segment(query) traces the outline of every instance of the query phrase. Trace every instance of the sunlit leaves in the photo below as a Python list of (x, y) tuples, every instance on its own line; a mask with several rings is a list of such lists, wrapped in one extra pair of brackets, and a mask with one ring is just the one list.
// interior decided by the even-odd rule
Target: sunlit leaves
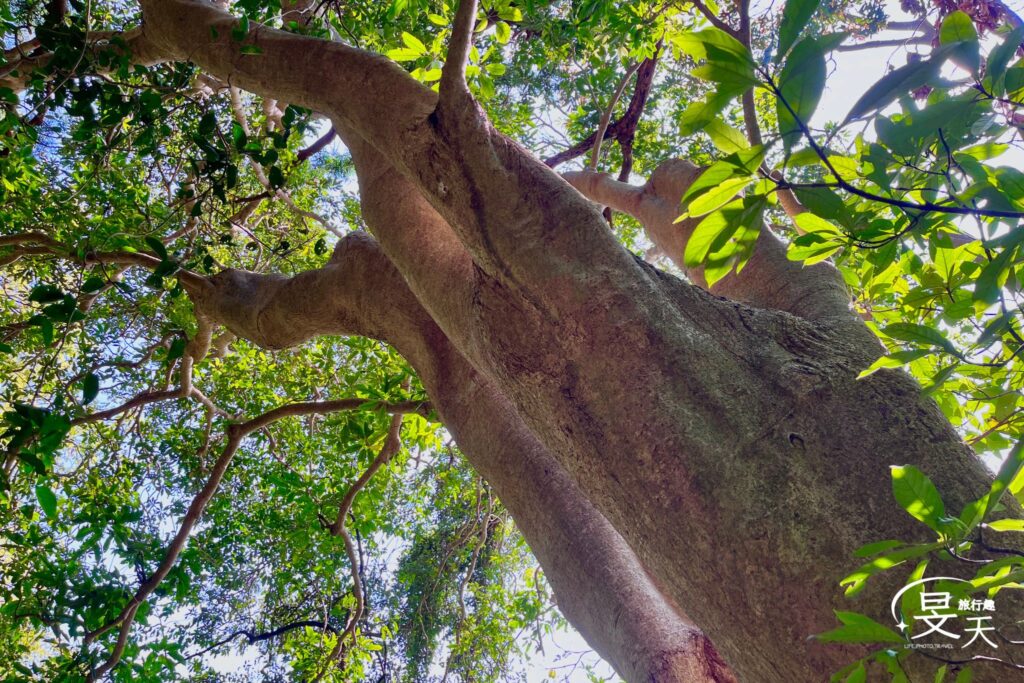
[[(818, 7), (820, 0), (788, 0), (783, 11), (782, 21), (779, 30), (779, 36), (775, 59), (776, 63), (782, 59), (797, 39)], [(792, 56), (789, 61), (793, 60)]]
[(959, 65), (972, 73), (976, 73), (980, 66), (980, 51), (977, 31), (971, 18), (964, 11), (956, 10), (945, 17), (940, 27), (939, 35), (940, 45), (951, 47), (950, 58)]
[(922, 472), (914, 466), (895, 466), (891, 467), (893, 494), (898, 503), (912, 516), (923, 522), (936, 531), (942, 531), (942, 525), (940, 521), (945, 515), (945, 507), (938, 491), (929, 478)]
[(904, 638), (891, 629), (864, 615), (851, 612), (835, 611), (836, 616), (843, 625), (836, 629), (817, 635), (818, 639), (824, 642), (855, 643), (904, 643)]
[(776, 110), (779, 133), (787, 150), (791, 148), (802, 132), (801, 124), (806, 125), (814, 114), (824, 89), (826, 75), (825, 52), (819, 41), (814, 38), (805, 38), (797, 44), (788, 58), (780, 74), (777, 86)]
[(847, 116), (845, 121), (852, 121), (872, 112), (883, 109), (896, 100), (900, 96), (927, 83), (931, 79), (938, 75), (942, 65), (949, 53), (949, 48), (937, 50), (930, 58), (917, 61), (913, 61), (890, 72), (866, 90), (853, 106)]

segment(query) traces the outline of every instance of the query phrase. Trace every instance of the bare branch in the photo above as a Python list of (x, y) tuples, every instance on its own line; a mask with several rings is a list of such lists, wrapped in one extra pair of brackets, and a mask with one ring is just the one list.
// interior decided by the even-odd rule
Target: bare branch
[(610, 100), (602, 116), (599, 126), (595, 135), (595, 139), (590, 162), (590, 166), (591, 170), (597, 170), (600, 159), (602, 142), (605, 136), (613, 113), (616, 105), (629, 81), (639, 68), (642, 63), (638, 62), (630, 66), (621, 80)]
[(383, 409), (396, 414), (422, 410), (423, 404), (419, 402), (379, 403), (368, 402), (364, 399), (353, 398), (319, 402), (308, 402), (287, 404), (244, 422), (230, 425), (226, 431), (226, 443), (205, 484), (192, 500), (159, 567), (138, 589), (130, 601), (115, 618), (86, 635), (85, 642), (90, 644), (105, 633), (120, 626), (117, 644), (108, 659), (99, 667), (90, 673), (89, 680), (94, 682), (112, 669), (120, 660), (137, 608), (149, 597), (171, 570), (204, 510), (218, 488), (236, 452), (244, 439), (251, 433), (285, 417), (317, 413), (325, 413), (355, 409), (365, 406)]
[(323, 668), (313, 680), (318, 682), (324, 676), (333, 662), (338, 661), (345, 649), (347, 640), (353, 636), (365, 608), (365, 600), (361, 576), (361, 564), (352, 539), (344, 523), (356, 496), (366, 485), (378, 470), (400, 451), (401, 447), (400, 433), (403, 415), (399, 412), (395, 412), (391, 419), (384, 443), (377, 455), (361, 476), (348, 490), (340, 503), (336, 519), (329, 529), (332, 535), (340, 536), (343, 540), (350, 563), (355, 605), (350, 613), (344, 631), (338, 635), (336, 643)]
[[(638, 70), (636, 83), (630, 102), (622, 116), (608, 125), (603, 138), (615, 138), (621, 143), (631, 142), (635, 134), (636, 128), (648, 98), (660, 53), (660, 42), (659, 51), (652, 57), (644, 60)], [(597, 139), (596, 131), (583, 140), (557, 154), (545, 159), (544, 164), (553, 168), (582, 155), (592, 148)]]

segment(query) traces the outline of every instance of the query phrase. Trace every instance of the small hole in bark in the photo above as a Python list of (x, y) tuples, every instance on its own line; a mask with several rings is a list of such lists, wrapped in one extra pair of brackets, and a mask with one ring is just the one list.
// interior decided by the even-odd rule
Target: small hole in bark
[(802, 437), (798, 434), (794, 433), (790, 433), (788, 437), (790, 443), (795, 447), (803, 449), (804, 447), (804, 441)]

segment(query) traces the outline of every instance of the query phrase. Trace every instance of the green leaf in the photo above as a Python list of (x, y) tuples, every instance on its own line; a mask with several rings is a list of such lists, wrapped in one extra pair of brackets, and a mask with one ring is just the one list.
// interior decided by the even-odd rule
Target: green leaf
[(902, 541), (890, 540), (885, 541), (873, 542), (860, 547), (854, 554), (858, 557), (868, 557), (893, 548), (904, 545)]
[(503, 45), (508, 43), (511, 37), (511, 30), (509, 24), (503, 21), (498, 21), (495, 25), (495, 37), (498, 42)]
[(406, 48), (400, 48), (396, 49), (393, 49), (386, 52), (387, 57), (397, 62), (413, 61), (423, 56), (422, 54), (417, 51)]
[(285, 185), (285, 177), (280, 167), (275, 165), (270, 170), (268, 174), (268, 179), (271, 185), (275, 189), (279, 189)]
[(60, 289), (52, 285), (46, 284), (34, 286), (29, 296), (29, 301), (40, 303), (49, 303), (62, 300), (64, 296), (64, 292)]
[(995, 531), (1004, 532), (1012, 531), (1019, 532), (1024, 531), (1024, 520), (1018, 519), (1004, 519), (992, 521), (986, 524), (985, 527)]
[(239, 42), (243, 41), (248, 36), (250, 28), (249, 18), (244, 15), (239, 18), (237, 25), (233, 28), (231, 34), (234, 41)]
[(696, 227), (687, 242), (684, 253), (684, 264), (689, 267), (697, 267), (703, 264), (712, 245), (723, 232), (731, 227), (729, 218), (724, 211), (717, 211), (705, 217)]
[(104, 279), (96, 276), (91, 276), (86, 279), (81, 288), (81, 292), (87, 294), (93, 294), (103, 289), (107, 284)]
[(935, 531), (942, 532), (942, 526), (939, 520), (945, 516), (945, 506), (937, 489), (928, 477), (918, 469), (910, 464), (905, 466), (892, 466), (891, 470), (893, 494), (898, 503), (913, 517), (923, 522)]
[(42, 484), (38, 484), (35, 488), (36, 497), (40, 505), (47, 517), (52, 520), (56, 518), (57, 514), (57, 498), (54, 492), (48, 487)]
[(807, 124), (813, 115), (819, 103), (825, 86), (826, 72), (825, 54), (818, 41), (813, 38), (806, 38), (798, 43), (787, 60), (779, 78), (776, 109), (779, 131), (787, 152), (800, 137), (801, 129), (800, 123)]
[(986, 63), (986, 78), (993, 79), (996, 83), (1004, 75), (1006, 68), (1024, 39), (1024, 25), (1017, 27), (995, 48), (991, 51)]
[(957, 10), (948, 14), (943, 21), (939, 31), (940, 45), (951, 47), (950, 56), (954, 62), (973, 73), (977, 73), (980, 67), (980, 52), (977, 32), (971, 17), (961, 10)]
[(826, 642), (857, 643), (904, 643), (904, 638), (892, 630), (865, 615), (851, 612), (835, 611), (837, 617), (843, 625), (838, 628), (816, 636), (817, 639)]
[(797, 39), (815, 12), (821, 0), (788, 0), (784, 9), (779, 32), (779, 43), (774, 62), (778, 63)]
[(890, 72), (869, 88), (853, 106), (844, 121), (847, 123), (873, 111), (883, 109), (902, 95), (925, 84), (929, 80), (938, 74), (948, 51), (936, 50), (930, 59), (907, 64)]
[(726, 61), (710, 61), (690, 71), (692, 76), (728, 86), (732, 90), (744, 90), (759, 84), (752, 65), (737, 59), (730, 59)]
[(891, 338), (903, 341), (940, 348), (953, 355), (959, 355), (959, 352), (953, 343), (948, 340), (941, 332), (930, 327), (913, 323), (900, 323), (891, 323), (882, 329), (882, 333)]
[(158, 239), (152, 236), (147, 236), (143, 239), (147, 245), (162, 261), (168, 261), (168, 254), (165, 245)]
[(734, 177), (722, 182), (701, 195), (689, 203), (687, 211), (690, 216), (696, 217), (705, 215), (721, 207), (730, 201), (752, 181), (750, 177)]
[(711, 139), (713, 144), (722, 152), (727, 154), (750, 148), (744, 135), (737, 129), (725, 123), (716, 115), (703, 129)]
[(98, 375), (90, 372), (84, 379), (83, 384), (83, 404), (87, 405), (93, 401), (98, 394), (100, 386)]
[(923, 349), (916, 349), (912, 350), (899, 351), (879, 358), (870, 366), (858, 375), (858, 379), (866, 377), (883, 368), (893, 368), (900, 367), (908, 363), (930, 354), (930, 351)]
[(675, 35), (670, 39), (676, 47), (696, 60), (705, 59), (721, 59), (723, 54), (729, 54), (753, 66), (754, 62), (747, 47), (727, 33), (717, 28), (708, 28), (698, 31)]
[(418, 55), (424, 55), (428, 54), (428, 50), (422, 41), (410, 33), (403, 31), (401, 37), (403, 42), (407, 48), (418, 53)]
[(1024, 440), (1021, 440), (1014, 446), (1001, 466), (987, 496), (986, 504), (982, 519), (995, 509), (1005, 492), (1024, 469)]
[(748, 175), (734, 165), (724, 160), (720, 160), (707, 167), (690, 186), (682, 196), (681, 203), (685, 209), (692, 200), (700, 195), (741, 174)]
[(988, 304), (992, 304), (999, 300), (1001, 289), (1007, 279), (1010, 270), (1009, 265), (1011, 259), (1018, 249), (1014, 247), (1005, 249), (994, 259), (985, 265), (975, 282), (974, 291), (972, 297), (974, 301), (978, 301)]

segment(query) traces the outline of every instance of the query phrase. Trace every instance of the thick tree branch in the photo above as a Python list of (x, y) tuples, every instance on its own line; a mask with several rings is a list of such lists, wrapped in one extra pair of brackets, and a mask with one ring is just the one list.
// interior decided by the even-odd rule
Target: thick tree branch
[(451, 38), (439, 85), (439, 115), (446, 110), (454, 113), (459, 108), (471, 103), (472, 99), (466, 80), (466, 68), (468, 64), (473, 41), (474, 26), (476, 22), (477, 0), (459, 0), (453, 24)]
[[(806, 267), (787, 258), (785, 245), (767, 229), (762, 229), (749, 262), (739, 273), (733, 272), (715, 284), (711, 291), (757, 307), (784, 311), (812, 319), (850, 317), (849, 295), (838, 272), (829, 264), (824, 263)], [(613, 180), (610, 176), (586, 171), (563, 174), (567, 180), (589, 198), (635, 217), (642, 223), (648, 236), (656, 246), (697, 283), (704, 286), (703, 269), (688, 267), (683, 260), (686, 244), (699, 220), (690, 219), (677, 223), (680, 198), (700, 173), (700, 169), (685, 161), (676, 160), (662, 163), (643, 187), (637, 187)]]
[[(307, 313), (289, 305), (291, 288), (268, 276), (233, 277), (231, 282), (245, 283), (233, 294), (228, 281), (218, 284), (217, 295), (229, 300), (251, 300), (262, 310), (273, 311), (276, 322), (253, 341), (268, 341), (266, 331), (301, 327), (308, 335), (345, 333), (361, 327), (364, 315), (372, 311), (374, 332), (397, 346), (418, 371), (439, 413), (474, 466), (497, 492), (534, 550), (555, 590), (559, 604), (574, 626), (629, 680), (653, 680), (691, 683), (734, 680), (706, 637), (681, 616), (679, 609), (661, 593), (624, 541), (517, 416), (514, 407), (454, 349), (408, 290), (405, 282), (371, 239), (354, 233), (342, 242), (328, 267), (330, 277), (296, 276), (307, 298), (322, 302), (345, 297), (343, 293), (366, 286), (376, 292), (375, 298), (366, 300), (368, 309), (342, 312), (327, 304), (335, 313), (317, 318), (320, 326), (314, 330), (306, 324)], [(297, 336), (269, 338), (276, 345), (301, 342)], [(391, 302), (383, 310), (374, 300)], [(609, 622), (618, 624), (612, 632), (607, 629)], [(546, 504), (537, 506), (538, 495)], [(356, 257), (366, 262), (357, 266)]]

